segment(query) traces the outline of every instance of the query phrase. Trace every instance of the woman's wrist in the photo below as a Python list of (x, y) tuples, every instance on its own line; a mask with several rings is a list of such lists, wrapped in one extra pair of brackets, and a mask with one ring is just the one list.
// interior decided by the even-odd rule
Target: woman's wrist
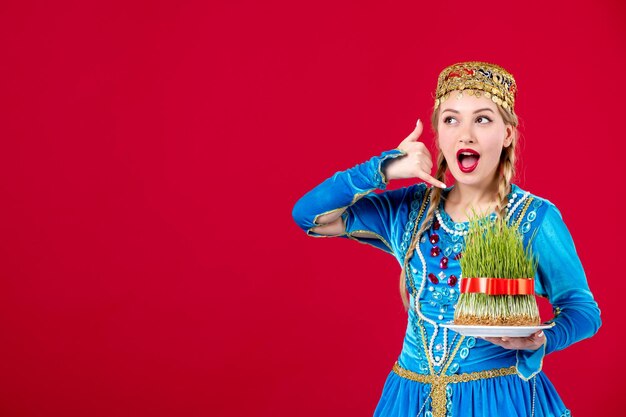
[(392, 179), (397, 179), (392, 169), (390, 169), (399, 158), (406, 155), (407, 153), (397, 148), (391, 150), (383, 152), (378, 158), (380, 158), (379, 167), (379, 171), (381, 175), (381, 179), (382, 183), (386, 186)]

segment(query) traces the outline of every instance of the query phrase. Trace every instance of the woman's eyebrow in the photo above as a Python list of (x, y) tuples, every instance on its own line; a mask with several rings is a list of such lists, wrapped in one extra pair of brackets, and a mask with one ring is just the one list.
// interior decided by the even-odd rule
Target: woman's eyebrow
[[(482, 111), (491, 111), (493, 114), (493, 110), (489, 108), (481, 108), (483, 109), (479, 109), (475, 111), (474, 112), (474, 113), (478, 113)], [(460, 113), (459, 111), (452, 109), (446, 109), (441, 112), (443, 113), (447, 111), (455, 113)]]

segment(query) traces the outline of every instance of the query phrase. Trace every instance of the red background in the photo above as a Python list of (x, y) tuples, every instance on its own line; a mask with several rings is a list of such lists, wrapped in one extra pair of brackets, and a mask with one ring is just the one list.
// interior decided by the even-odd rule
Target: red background
[[(7, 1), (0, 3), (1, 81), (0, 222), (1, 226), (0, 335), (0, 416), (359, 416), (372, 414), (386, 377), (400, 351), (406, 321), (397, 290), (399, 268), (395, 260), (381, 251), (344, 239), (310, 239), (292, 222), (291, 209), (297, 198), (330, 175), (394, 147), (411, 131), (418, 116), (428, 121), (437, 74), (447, 65), (464, 60), (485, 60), (500, 64), (514, 73), (520, 89), (516, 109), (521, 118), (522, 150), (517, 184), (556, 203), (572, 232), (592, 290), (602, 309), (603, 326), (597, 336), (549, 356), (544, 367), (566, 403), (578, 417), (620, 413), (626, 368), (620, 347), (624, 341), (619, 308), (626, 287), (620, 263), (623, 252), (624, 133), (625, 9), (619, 1), (554, 1), (535, 6), (487, 2), (397, 2), (383, 6), (380, 2), (200, 1), (31, 2)], [(430, 145), (432, 136), (428, 128), (422, 137)]]

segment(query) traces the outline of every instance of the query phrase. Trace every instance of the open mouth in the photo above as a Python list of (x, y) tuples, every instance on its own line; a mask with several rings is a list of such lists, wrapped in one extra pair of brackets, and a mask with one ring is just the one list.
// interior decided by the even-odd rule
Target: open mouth
[(480, 157), (479, 153), (471, 149), (462, 149), (457, 152), (457, 160), (459, 167), (461, 171), (466, 173), (471, 172), (477, 167)]

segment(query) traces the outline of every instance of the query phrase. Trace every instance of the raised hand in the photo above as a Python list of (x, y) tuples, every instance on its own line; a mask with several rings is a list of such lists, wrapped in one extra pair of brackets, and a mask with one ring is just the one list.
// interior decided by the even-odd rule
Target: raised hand
[(423, 123), (418, 119), (416, 126), (413, 132), (403, 140), (397, 148), (405, 152), (406, 155), (396, 158), (386, 166), (385, 175), (388, 180), (397, 179), (418, 178), (440, 188), (447, 188), (443, 182), (439, 181), (430, 175), (433, 165), (432, 157), (428, 149), (424, 143), (418, 140), (423, 130)]

